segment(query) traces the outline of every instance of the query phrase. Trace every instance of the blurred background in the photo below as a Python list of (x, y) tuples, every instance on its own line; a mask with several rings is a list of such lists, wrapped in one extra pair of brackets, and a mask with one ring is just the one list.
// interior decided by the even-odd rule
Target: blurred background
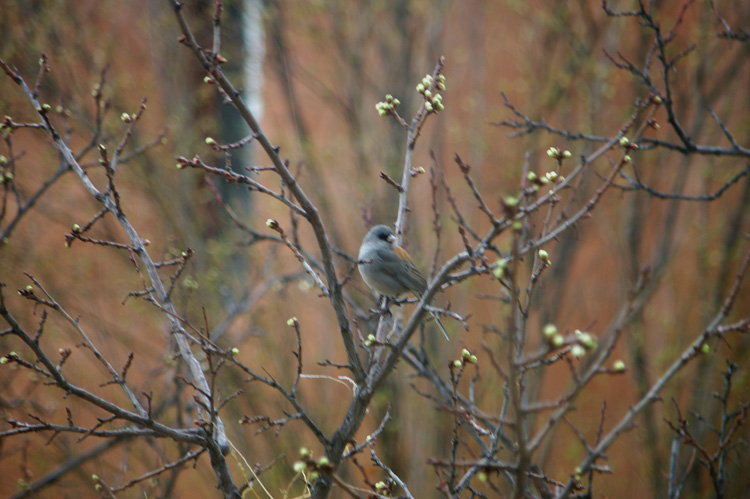
[[(633, 75), (615, 67), (603, 52), (621, 55), (642, 68), (654, 36), (631, 17), (607, 17), (599, 1), (277, 1), (227, 0), (222, 21), (221, 54), (228, 59), (225, 69), (320, 210), (334, 246), (354, 257), (370, 223), (394, 223), (398, 201), (395, 190), (377, 177), (383, 171), (400, 180), (407, 136), (395, 119), (379, 118), (374, 105), (388, 93), (401, 100), (400, 112), (408, 121), (421, 103), (414, 87), (445, 56), (445, 110), (427, 121), (413, 159), (428, 172), (412, 179), (406, 246), (424, 273), (463, 248), (444, 189), (436, 190), (443, 233), (438, 246), (434, 232), (430, 175), (444, 176), (465, 218), (481, 232), (489, 227), (453, 159), (460, 153), (491, 208), (499, 213), (503, 196), (517, 194), (526, 153), (531, 171), (544, 172), (553, 166), (545, 151), (552, 146), (571, 150), (574, 159), (597, 149), (601, 144), (539, 132), (512, 137), (516, 131), (496, 124), (516, 117), (505, 105), (501, 92), (525, 115), (569, 132), (614, 137), (632, 113), (634, 99), (650, 93)], [(108, 106), (96, 141), (116, 147), (125, 128), (120, 113), (134, 113), (144, 95), (149, 101), (128, 150), (151, 143), (166, 128), (165, 140), (121, 165), (116, 178), (125, 210), (155, 259), (174, 259), (189, 247), (195, 252), (173, 296), (179, 312), (202, 328), (205, 320), (221, 348), (239, 347), (239, 360), (290, 385), (295, 374), (294, 332), (285, 322), (294, 315), (301, 321), (305, 373), (336, 377), (341, 373), (316, 362), (346, 362), (334, 314), (285, 247), (256, 240), (270, 217), (292, 232), (288, 209), (271, 199), (195, 170), (176, 170), (175, 157), (198, 155), (209, 164), (222, 165), (224, 158), (205, 144), (206, 136), (227, 144), (249, 134), (232, 107), (224, 105), (191, 53), (177, 42), (179, 31), (168, 1), (12, 1), (3, 3), (0, 19), (0, 56), (32, 83), (43, 51), (52, 65), (41, 86), (41, 100), (64, 111), (53, 119), (77, 153), (86, 147), (97, 129), (93, 91), (104, 73), (101, 93)], [(593, 442), (606, 401), (605, 430), (611, 428), (716, 314), (732, 283), (750, 233), (750, 180), (746, 175), (713, 201), (676, 201), (626, 189), (611, 189), (592, 215), (547, 247), (553, 263), (532, 306), (528, 322), (529, 352), (539, 346), (543, 324), (602, 333), (628, 297), (641, 267), (651, 267), (650, 302), (629, 325), (612, 356), (629, 366), (626, 375), (600, 377), (582, 394), (569, 418)], [(143, 287), (126, 251), (64, 240), (74, 224), (84, 225), (100, 209), (71, 172), (61, 172), (61, 159), (43, 132), (28, 129), (13, 132), (13, 150), (0, 142), (0, 154), (15, 158), (14, 191), (4, 183), (0, 272), (10, 310), (33, 332), (40, 312), (14, 292), (30, 283), (24, 271), (36, 277), (78, 321), (115, 367), (124, 365), (129, 351), (136, 353), (128, 378), (137, 392), (158, 392), (165, 423), (190, 426), (192, 394), (175, 377), (184, 374), (161, 313), (143, 300), (125, 297)], [(748, 336), (732, 335), (680, 373), (632, 429), (607, 454), (613, 474), (596, 479), (594, 491), (602, 497), (666, 496), (672, 433), (663, 420), (675, 421), (674, 401), (717, 425), (721, 410), (713, 394), (722, 389), (727, 361), (739, 363), (730, 398), (732, 408), (748, 399)], [(672, 72), (674, 108), (697, 144), (730, 146), (707, 109), (711, 108), (743, 147), (750, 145), (750, 43), (717, 37), (724, 28), (707, 1), (688, 6), (670, 49), (674, 55), (696, 45)], [(91, 473), (121, 484), (186, 452), (171, 443), (118, 442), (104, 449), (100, 440), (33, 434), (0, 442), (0, 494), (6, 497), (78, 455), (96, 453), (39, 495), (45, 497), (94, 495)], [(379, 442), (380, 457), (409, 484), (416, 497), (434, 497), (437, 479), (426, 458), (448, 456), (453, 418), (414, 390), (431, 391), (404, 363), (378, 394), (358, 438), (374, 431), (390, 403), (393, 418)], [(283, 456), (262, 478), (276, 498), (289, 485), (298, 447), (305, 446), (320, 456), (319, 445), (299, 421), (255, 435), (259, 425), (237, 425), (242, 416), (280, 418), (291, 408), (267, 388), (245, 382), (242, 373), (226, 368), (220, 375), (222, 395), (244, 390), (223, 412), (230, 438), (251, 464), (266, 465)], [(632, 153), (641, 181), (659, 191), (697, 196), (711, 194), (748, 166), (748, 157), (689, 154), (658, 148)], [(467, 349), (501, 345), (486, 325), (506, 325), (507, 307), (486, 297), (498, 286), (486, 275), (452, 287), (439, 299), (469, 318), (470, 332), (450, 321), (451, 344), (432, 334), (427, 343), (439, 370)], [(100, 414), (76, 400), (64, 398), (22, 369), (0, 368), (0, 407), (4, 419), (26, 419), (29, 412), (63, 424), (68, 406), (79, 424), (93, 424)], [(82, 350), (71, 326), (51, 316), (42, 339), (46, 348), (75, 350), (65, 374), (92, 391), (122, 402), (122, 394), (111, 386), (99, 387), (101, 366)], [(301, 399), (326, 433), (341, 422), (351, 394), (348, 383), (312, 378), (301, 380)], [(213, 496), (216, 480), (205, 457), (196, 466), (139, 485), (125, 494), (182, 497)], [(533, 460), (562, 482), (587, 452), (568, 426), (562, 425)], [(0, 114), (21, 123), (38, 120), (21, 90), (4, 75), (0, 82)], [(541, 400), (553, 400), (572, 384), (564, 363), (530, 379), (530, 389)], [(200, 44), (211, 48), (213, 1), (187, 1), (184, 6)], [(476, 387), (477, 405), (492, 414), (500, 411), (502, 386), (487, 364)], [(728, 456), (728, 498), (747, 494), (740, 470), (747, 469), (747, 449), (740, 447)], [(750, 26), (750, 3), (717, 1), (716, 7), (734, 28)], [(694, 463), (684, 494), (699, 498), (712, 489), (707, 469)], [(271, 164), (254, 144), (232, 155), (233, 169)], [(345, 288), (359, 308), (375, 307), (375, 302), (356, 272)], [(667, 32), (681, 13), (682, 2), (655, 2), (655, 14)], [(96, 238), (125, 241), (117, 221), (106, 217), (95, 227)], [(95, 148), (81, 158), (97, 185), (106, 185)], [(678, 143), (662, 108), (656, 115), (661, 129), (646, 136)], [(719, 445), (707, 425), (693, 419), (695, 433), (709, 450)], [(750, 309), (750, 286), (743, 286), (732, 318), (746, 317)], [(2, 336), (0, 352), (31, 356), (18, 342)], [(310, 229), (302, 223), (294, 232), (317, 258)], [(592, 196), (600, 180), (591, 174), (579, 188), (581, 199)], [(273, 172), (253, 173), (274, 191), (281, 188)], [(250, 232), (237, 225), (217, 201), (217, 194), (227, 203)], [(15, 195), (24, 203), (42, 189), (39, 197), (20, 218)], [(356, 483), (360, 472), (346, 464), (340, 475)], [(343, 257), (336, 262), (341, 276), (353, 268)], [(679, 460), (685, 467), (693, 460), (687, 447)], [(633, 9), (631, 2), (613, 2), (612, 8)], [(596, 165), (604, 176), (610, 163)]]

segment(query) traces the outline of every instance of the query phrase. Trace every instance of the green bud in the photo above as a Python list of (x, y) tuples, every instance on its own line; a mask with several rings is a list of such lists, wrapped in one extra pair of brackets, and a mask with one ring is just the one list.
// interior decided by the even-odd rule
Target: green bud
[(619, 145), (622, 147), (624, 147), (628, 145), (630, 141), (629, 140), (626, 136), (624, 136), (619, 139)]
[(543, 249), (541, 249), (538, 251), (538, 255), (540, 259), (544, 261), (548, 261), (549, 259), (549, 255), (547, 251)]
[(626, 368), (624, 361), (620, 360), (616, 360), (613, 364), (613, 369), (617, 372), (624, 372)]
[(324, 456), (319, 459), (318, 464), (321, 467), (325, 467), (330, 466), (330, 462), (328, 458), (325, 456)]
[(476, 365), (478, 361), (476, 355), (471, 355), (470, 360), (471, 363)]
[(579, 358), (580, 358), (585, 355), (586, 351), (584, 347), (578, 344), (576, 344), (571, 347), (571, 353), (574, 357)]
[(564, 343), (564, 339), (562, 335), (560, 334), (555, 334), (552, 339), (552, 345), (556, 348), (560, 348)]
[(593, 350), (596, 346), (596, 341), (594, 337), (590, 334), (586, 332), (584, 332), (579, 335), (579, 340), (581, 344), (588, 350)]
[(215, 140), (211, 137), (206, 137), (205, 139), (205, 143), (210, 146), (212, 146), (216, 144)]
[(453, 362), (453, 366), (457, 368), (460, 368), (462, 365), (462, 361), (460, 360), (456, 360)]
[(711, 350), (710, 346), (706, 343), (704, 343), (701, 347), (701, 349), (702, 353), (707, 354), (709, 354)]
[(239, 349), (237, 347), (233, 347), (231, 351), (232, 355), (236, 356), (237, 355), (239, 354)]
[(425, 86), (421, 83), (416, 86), (416, 88), (417, 92), (421, 94), (422, 93), (425, 91)]
[(424, 105), (426, 110), (429, 112), (431, 112), (433, 111), (433, 107), (431, 102), (430, 101), (426, 101)]
[(568, 150), (564, 150), (562, 154), (564, 158), (570, 158), (572, 155), (572, 153)]
[(464, 348), (462, 351), (462, 357), (465, 358), (470, 358), (471, 354), (471, 352), (467, 349)]
[(73, 232), (80, 232), (81, 228), (79, 224), (74, 224), (72, 228)]
[(299, 461), (298, 461), (294, 463), (293, 468), (296, 474), (297, 473), (301, 473), (306, 470), (307, 466), (305, 462)]
[(503, 278), (505, 274), (505, 270), (507, 266), (507, 260), (500, 259), (496, 261), (495, 267), (492, 270), (494, 278), (499, 279)]
[(45, 102), (42, 106), (42, 109), (45, 111), (50, 111), (52, 109), (50, 105), (46, 103)]
[(555, 325), (550, 323), (550, 324), (545, 325), (543, 329), (543, 333), (544, 337), (549, 339), (557, 335), (558, 330), (557, 329)]
[(302, 458), (307, 457), (311, 455), (311, 452), (306, 447), (302, 447), (299, 449), (299, 453)]

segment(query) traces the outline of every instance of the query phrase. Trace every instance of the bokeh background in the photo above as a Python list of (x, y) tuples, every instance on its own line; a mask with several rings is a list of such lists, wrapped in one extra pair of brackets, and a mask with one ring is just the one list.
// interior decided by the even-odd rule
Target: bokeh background
[[(603, 51), (643, 64), (653, 37), (635, 19), (607, 17), (599, 1), (357, 1), (225, 2), (221, 52), (229, 60), (224, 69), (253, 105), (263, 126), (322, 213), (334, 246), (354, 257), (369, 222), (393, 223), (398, 205), (395, 190), (377, 177), (381, 171), (400, 179), (407, 136), (395, 120), (379, 118), (374, 106), (386, 93), (400, 98), (402, 114), (409, 119), (419, 103), (414, 87), (443, 54), (446, 59), (445, 111), (427, 121), (413, 161), (429, 171), (412, 180), (407, 244), (419, 267), (425, 270), (463, 249), (443, 190), (436, 195), (443, 235), (436, 249), (429, 170), (444, 176), (467, 220), (484, 231), (488, 226), (452, 157), (457, 153), (466, 161), (491, 208), (499, 212), (502, 197), (517, 193), (526, 153), (531, 171), (549, 170), (548, 147), (569, 148), (575, 159), (600, 145), (539, 132), (518, 136), (496, 123), (514, 118), (500, 92), (525, 114), (563, 130), (613, 137), (632, 113), (634, 99), (649, 93), (632, 75), (615, 67)], [(119, 167), (117, 180), (125, 210), (156, 258), (173, 259), (188, 247), (196, 251), (174, 293), (177, 309), (196, 324), (221, 332), (218, 345), (239, 348), (241, 360), (287, 384), (294, 380), (294, 334), (286, 320), (294, 315), (301, 320), (306, 374), (328, 376), (302, 380), (300, 397), (328, 433), (337, 427), (349, 402), (350, 385), (330, 379), (342, 373), (316, 364), (346, 360), (333, 313), (284, 247), (257, 241), (224, 213), (211, 184), (247, 226), (262, 234), (269, 217), (290, 228), (289, 213), (278, 202), (215, 178), (209, 183), (200, 172), (175, 170), (175, 157), (197, 155), (215, 165), (224, 161), (204, 143), (207, 136), (225, 144), (248, 135), (237, 115), (221, 101), (189, 51), (177, 42), (179, 31), (168, 1), (10, 1), (3, 2), (0, 18), (0, 56), (32, 82), (43, 51), (53, 68), (41, 84), (41, 100), (65, 108), (71, 147), (80, 152), (96, 130), (93, 90), (106, 67), (103, 97), (109, 104), (97, 142), (117, 145), (124, 129), (120, 113), (133, 113), (144, 95), (148, 106), (129, 148), (150, 143), (166, 127), (166, 140)], [(548, 247), (552, 261), (529, 315), (529, 351), (540, 345), (542, 325), (552, 322), (561, 330), (603, 332), (627, 298), (642, 265), (653, 270), (648, 304), (629, 325), (612, 357), (626, 361), (627, 374), (594, 380), (568, 418), (593, 440), (606, 401), (605, 430), (614, 424), (715, 315), (733, 281), (750, 233), (750, 179), (746, 176), (712, 202), (662, 200), (643, 192), (613, 189), (588, 218)], [(74, 223), (85, 224), (99, 209), (71, 172), (63, 173), (12, 227), (17, 211), (14, 194), (4, 185), (0, 271), (10, 309), (32, 331), (41, 313), (14, 292), (36, 277), (80, 323), (112, 364), (123, 366), (129, 351), (136, 355), (128, 378), (137, 391), (159, 393), (165, 422), (189, 426), (191, 392), (175, 378), (184, 374), (161, 313), (143, 300), (126, 296), (143, 287), (126, 251), (64, 241)], [(740, 364), (729, 399), (734, 406), (749, 399), (747, 335), (732, 335), (683, 371), (607, 456), (613, 473), (596, 479), (594, 491), (602, 497), (665, 496), (672, 434), (663, 419), (675, 420), (673, 401), (715, 423), (721, 413), (713, 393), (721, 389), (727, 360)], [(689, 5), (670, 49), (677, 53), (696, 45), (673, 71), (675, 106), (686, 129), (701, 145), (730, 145), (707, 110), (710, 106), (742, 146), (750, 145), (750, 44), (718, 37), (723, 28), (708, 1)], [(29, 435), (0, 441), (0, 494), (8, 496), (78, 455), (97, 452), (38, 496), (93, 497), (92, 473), (121, 484), (185, 452), (173, 444), (131, 441), (111, 445), (67, 435)], [(408, 483), (416, 497), (434, 497), (437, 479), (426, 458), (448, 456), (452, 417), (413, 389), (430, 390), (402, 364), (377, 396), (359, 438), (376, 428), (389, 404), (393, 417), (379, 443), (380, 456)], [(320, 448), (300, 422), (255, 435), (259, 425), (237, 425), (242, 416), (281, 418), (288, 407), (269, 389), (245, 382), (241, 373), (227, 369), (219, 376), (224, 396), (241, 388), (243, 393), (223, 410), (230, 438), (253, 466), (279, 460), (262, 478), (275, 497), (285, 497), (298, 447)], [(658, 191), (708, 195), (745, 168), (749, 158), (686, 154), (661, 148), (633, 153), (642, 181)], [(483, 325), (505, 324), (507, 307), (485, 298), (497, 285), (487, 276), (454, 286), (441, 299), (470, 320), (470, 332), (451, 322), (452, 342), (427, 341), (439, 370), (466, 348), (501, 344)], [(100, 414), (76, 400), (65, 398), (23, 369), (0, 368), (0, 407), (4, 419), (26, 419), (29, 412), (63, 424), (69, 407), (80, 424), (93, 424)], [(23, 129), (13, 134), (13, 151), (0, 142), (0, 154), (17, 157), (14, 183), (24, 201), (60, 168), (61, 159), (42, 132)], [(66, 374), (94, 392), (123, 402), (115, 386), (101, 387), (102, 367), (82, 350), (71, 326), (51, 316), (42, 339), (47, 349), (73, 348)], [(195, 468), (163, 475), (124, 493), (133, 496), (209, 497), (218, 493), (206, 457)], [(534, 459), (553, 477), (565, 481), (586, 451), (568, 426), (562, 425)], [(31, 123), (36, 115), (21, 91), (4, 75), (0, 82), (0, 114)], [(542, 400), (551, 400), (572, 384), (563, 363), (533, 378), (530, 391)], [(211, 47), (213, 1), (186, 1), (186, 10), (200, 42)], [(746, 494), (747, 451), (742, 445), (728, 456), (728, 498)], [(475, 390), (479, 406), (496, 413), (502, 400), (501, 382), (486, 368)], [(734, 27), (750, 27), (750, 3), (715, 2), (720, 12)], [(699, 498), (712, 489), (707, 470), (695, 462), (683, 493)], [(232, 156), (233, 168), (269, 165), (268, 159), (252, 146)], [(365, 310), (376, 303), (356, 273), (346, 287), (353, 300)], [(682, 2), (655, 2), (658, 19), (668, 30), (680, 14)], [(96, 226), (98, 239), (124, 240), (120, 226), (109, 217)], [(82, 158), (95, 182), (106, 182), (94, 149)], [(648, 136), (677, 142), (662, 110), (655, 116), (662, 126)], [(746, 317), (750, 308), (750, 286), (744, 285), (732, 317)], [(31, 354), (9, 337), (0, 337), (0, 353)], [(716, 450), (718, 443), (707, 427), (692, 419), (707, 448)], [(591, 175), (579, 190), (582, 199), (593, 194), (599, 180)], [(302, 223), (298, 237), (313, 250), (311, 231)], [(340, 474), (356, 483), (358, 470), (346, 464)], [(273, 173), (259, 172), (257, 178), (278, 189)], [(336, 262), (342, 275), (352, 268), (344, 258)], [(692, 458), (687, 447), (679, 460), (684, 467)], [(633, 9), (631, 2), (613, 2), (612, 8)]]

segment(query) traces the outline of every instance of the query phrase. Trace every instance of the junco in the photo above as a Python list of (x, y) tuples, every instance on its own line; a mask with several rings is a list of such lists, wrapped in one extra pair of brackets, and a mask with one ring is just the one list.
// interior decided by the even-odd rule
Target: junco
[[(391, 297), (396, 297), (410, 291), (420, 298), (427, 286), (426, 280), (414, 264), (406, 250), (396, 244), (396, 238), (392, 229), (384, 225), (378, 225), (371, 228), (364, 238), (360, 248), (358, 257), (360, 261), (371, 261), (359, 265), (359, 271), (364, 281), (371, 289), (380, 294)], [(436, 322), (445, 336), (446, 340), (450, 341), (446, 331), (438, 317), (435, 313), (431, 312)]]

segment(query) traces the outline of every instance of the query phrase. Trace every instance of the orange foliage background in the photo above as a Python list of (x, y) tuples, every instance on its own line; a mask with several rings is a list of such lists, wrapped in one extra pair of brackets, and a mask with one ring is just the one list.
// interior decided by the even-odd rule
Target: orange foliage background
[[(431, 150), (469, 222), (482, 231), (489, 227), (452, 158), (458, 152), (472, 167), (472, 176), (494, 211), (504, 196), (518, 193), (525, 153), (532, 171), (545, 172), (553, 165), (544, 152), (551, 146), (570, 149), (574, 159), (599, 147), (539, 132), (514, 138), (492, 123), (513, 118), (499, 92), (528, 116), (574, 132), (613, 137), (631, 113), (634, 97), (648, 98), (648, 91), (604, 57), (603, 49), (641, 64), (652, 38), (632, 18), (607, 18), (597, 2), (432, 2), (415, 0), (400, 2), (269, 2), (264, 15), (267, 45), (262, 124), (324, 216), (334, 245), (354, 256), (366, 228), (362, 213), (370, 210), (375, 223), (392, 223), (398, 206), (395, 190), (377, 178), (380, 170), (400, 179), (406, 135), (392, 120), (379, 118), (373, 105), (389, 92), (400, 99), (407, 119), (416, 108), (415, 85), (442, 54), (446, 57), (445, 111), (430, 119), (417, 145), (414, 163), (432, 169)], [(144, 95), (149, 105), (132, 141), (145, 145), (167, 126), (166, 142), (121, 166), (116, 179), (125, 209), (155, 258), (173, 258), (188, 247), (196, 251), (176, 291), (175, 306), (197, 326), (217, 327), (232, 302), (263, 285), (271, 275), (300, 270), (286, 248), (265, 243), (247, 246), (248, 236), (231, 224), (200, 172), (175, 170), (175, 157), (199, 155), (207, 162), (222, 162), (203, 141), (208, 135), (223, 143), (240, 139), (246, 132), (229, 124), (219, 99), (188, 51), (177, 43), (178, 29), (167, 1), (6, 2), (0, 21), (0, 56), (32, 82), (41, 51), (48, 55), (52, 69), (42, 84), (42, 100), (69, 110), (70, 140), (74, 152), (89, 142), (94, 127), (92, 89), (106, 65), (104, 96), (112, 103), (99, 140), (115, 146), (124, 130), (120, 113), (133, 113)], [(674, 202), (614, 188), (588, 218), (548, 247), (552, 262), (529, 318), (529, 352), (541, 343), (541, 326), (553, 321), (561, 331), (604, 331), (626, 299), (641, 265), (657, 267), (650, 303), (629, 326), (613, 356), (629, 365), (626, 375), (600, 377), (583, 393), (569, 418), (592, 442), (606, 401), (605, 432), (638, 399), (639, 383), (651, 384), (708, 323), (728, 290), (750, 231), (747, 177), (713, 202)], [(174, 379), (184, 374), (161, 313), (144, 301), (126, 295), (143, 287), (126, 251), (75, 242), (67, 249), (64, 238), (74, 223), (85, 224), (99, 208), (72, 173), (65, 173), (23, 218), (0, 248), (0, 276), (11, 311), (32, 332), (41, 313), (14, 292), (30, 283), (23, 272), (31, 273), (66, 307), (115, 366), (122, 366), (131, 350), (136, 355), (128, 379), (137, 392), (153, 392), (155, 406), (176, 396), (184, 406), (193, 403), (190, 391)], [(662, 419), (675, 420), (672, 399), (717, 421), (712, 392), (720, 389), (725, 358), (740, 364), (731, 401), (748, 400), (748, 337), (735, 335), (678, 375), (649, 413), (609, 451), (607, 463), (615, 473), (595, 479), (595, 494), (610, 497), (643, 497), (665, 492), (672, 435)], [(678, 31), (675, 51), (697, 43), (696, 50), (680, 62), (675, 80), (676, 107), (698, 143), (728, 145), (706, 108), (710, 106), (746, 148), (750, 140), (748, 45), (716, 38), (722, 27), (707, 4), (692, 5)], [(316, 365), (320, 360), (345, 361), (334, 315), (314, 286), (300, 280), (272, 286), (251, 308), (238, 316), (218, 343), (224, 348), (239, 347), (241, 361), (288, 384), (293, 380), (295, 336), (286, 319), (295, 315), (301, 321), (305, 374), (335, 377), (344, 373)], [(376, 429), (389, 403), (394, 417), (379, 442), (380, 456), (409, 484), (416, 497), (434, 497), (436, 477), (424, 458), (448, 456), (453, 417), (411, 389), (430, 390), (402, 364), (377, 396), (358, 439)], [(262, 479), (277, 498), (290, 482), (297, 449), (304, 445), (320, 455), (318, 445), (300, 422), (256, 435), (257, 425), (236, 424), (244, 415), (280, 418), (288, 407), (268, 388), (245, 383), (242, 374), (226, 369), (219, 378), (224, 397), (241, 388), (244, 393), (223, 410), (230, 438), (252, 467), (286, 454)], [(492, 323), (504, 327), (506, 307), (480, 297), (496, 290), (496, 282), (486, 276), (453, 287), (439, 299), (462, 315), (471, 315), (469, 333), (453, 322), (451, 344), (428, 338), (442, 376), (464, 347), (478, 354), (482, 376), (476, 388), (477, 404), (493, 414), (500, 410), (501, 386), (481, 352), (481, 343), (498, 344), (481, 326)], [(710, 194), (747, 165), (747, 158), (689, 155), (658, 149), (632, 154), (644, 182), (666, 193), (683, 183), (686, 194)], [(173, 443), (146, 444), (135, 440), (112, 448), (41, 493), (42, 497), (94, 495), (91, 473), (118, 485), (185, 453)], [(9, 496), (66, 460), (99, 444), (94, 439), (30, 434), (0, 442), (0, 495)], [(30, 411), (63, 425), (69, 407), (78, 425), (93, 425), (99, 412), (44, 385), (24, 369), (0, 368), (0, 406), (4, 419), (24, 419)], [(107, 377), (68, 325), (52, 315), (41, 338), (47, 349), (72, 348), (65, 374), (99, 395), (128, 404), (115, 386), (98, 386)], [(42, 131), (21, 129), (13, 135), (17, 188), (27, 197), (59, 168), (60, 158)], [(412, 179), (408, 247), (420, 269), (429, 270), (435, 249), (429, 173)], [(301, 382), (301, 401), (327, 433), (338, 427), (352, 392), (347, 382), (311, 377)], [(246, 224), (263, 233), (268, 217), (290, 230), (288, 211), (272, 200), (234, 185), (218, 187)], [(205, 456), (195, 470), (183, 470), (168, 489), (165, 475), (127, 491), (130, 496), (168, 493), (175, 497), (215, 496), (215, 479)], [(551, 476), (564, 482), (586, 452), (568, 426), (563, 424), (535, 458)], [(239, 2), (227, 2), (222, 53), (230, 58), (227, 71), (241, 88), (241, 30), (230, 18)], [(34, 110), (5, 74), (0, 81), (0, 113), (20, 122), (36, 120)], [(572, 384), (566, 363), (559, 363), (534, 380), (541, 400), (552, 400)], [(437, 199), (443, 229), (439, 262), (463, 248), (442, 189)], [(212, 2), (186, 2), (201, 42), (210, 47)], [(357, 273), (346, 288), (361, 308), (375, 305)], [(107, 218), (96, 227), (97, 238), (125, 241), (117, 221)], [(750, 24), (748, 5), (720, 5), (737, 26)], [(672, 25), (682, 4), (661, 1), (658, 12), (665, 26)], [(707, 471), (696, 468), (692, 494), (711, 490)], [(661, 130), (648, 136), (677, 142), (662, 110), (658, 114)], [(31, 353), (7, 337), (0, 337), (0, 355), (14, 350), (27, 359)], [(745, 317), (750, 307), (750, 286), (743, 287), (734, 316)], [(748, 462), (743, 449), (728, 464), (735, 474)], [(161, 417), (171, 424), (191, 425), (170, 408)], [(347, 464), (340, 470), (344, 479), (359, 480), (358, 470)], [(312, 232), (302, 224), (299, 238), (313, 250)], [(592, 195), (598, 183), (594, 177), (582, 186), (581, 197)], [(90, 173), (96, 185), (105, 185), (104, 173), (92, 166)], [(12, 198), (0, 230), (16, 214)], [(258, 178), (277, 188), (273, 173), (260, 173)], [(267, 165), (267, 159), (255, 149), (252, 164)], [(343, 259), (336, 263), (342, 276), (352, 267)], [(96, 164), (95, 149), (81, 161)], [(728, 486), (739, 495), (742, 485), (736, 480)]]

